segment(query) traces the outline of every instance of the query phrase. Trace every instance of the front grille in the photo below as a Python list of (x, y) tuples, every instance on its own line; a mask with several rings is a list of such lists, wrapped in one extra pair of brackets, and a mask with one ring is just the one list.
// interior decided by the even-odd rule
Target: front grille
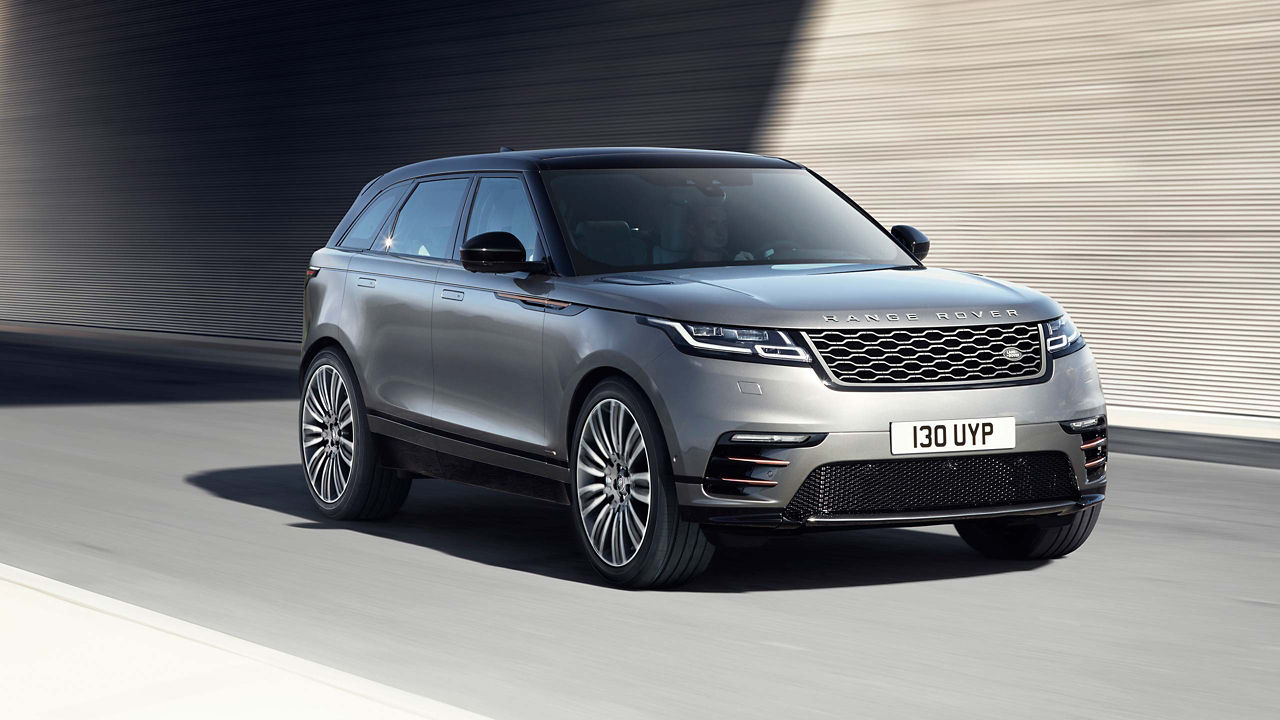
[(832, 379), (842, 385), (897, 385), (950, 383), (972, 383), (1035, 378), (1043, 374), (1045, 367), (1039, 323), (975, 327), (906, 329), (835, 329), (804, 332)]
[(801, 521), (814, 516), (883, 513), (988, 507), (1041, 501), (1077, 499), (1079, 494), (1070, 460), (1065, 453), (1053, 451), (960, 457), (842, 462), (823, 465), (812, 470), (783, 513), (788, 519)]

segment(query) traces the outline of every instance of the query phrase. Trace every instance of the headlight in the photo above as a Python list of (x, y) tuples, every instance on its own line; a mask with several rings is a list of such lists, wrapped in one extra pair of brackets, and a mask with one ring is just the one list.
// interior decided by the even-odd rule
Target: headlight
[(1082, 336), (1068, 315), (1064, 313), (1061, 317), (1043, 323), (1048, 351), (1051, 357), (1057, 358), (1070, 354), (1084, 347), (1085, 343)]
[(689, 354), (723, 358), (794, 364), (808, 364), (811, 360), (808, 352), (796, 344), (786, 332), (780, 330), (732, 327), (694, 323), (687, 323), (648, 317), (640, 317), (639, 322), (664, 330), (680, 350)]

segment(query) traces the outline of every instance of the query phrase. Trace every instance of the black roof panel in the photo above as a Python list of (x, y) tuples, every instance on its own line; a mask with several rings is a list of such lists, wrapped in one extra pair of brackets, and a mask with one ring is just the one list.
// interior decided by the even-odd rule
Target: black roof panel
[(442, 158), (411, 164), (389, 172), (373, 183), (378, 189), (407, 178), (439, 173), (456, 172), (632, 167), (732, 167), (795, 168), (800, 166), (783, 159), (747, 153), (711, 150), (635, 147), (597, 147), (593, 148), (564, 148), (509, 151)]

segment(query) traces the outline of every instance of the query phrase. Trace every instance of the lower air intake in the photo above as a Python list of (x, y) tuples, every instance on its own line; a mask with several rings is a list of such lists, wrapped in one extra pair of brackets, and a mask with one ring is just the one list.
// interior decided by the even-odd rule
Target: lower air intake
[(939, 458), (842, 462), (823, 465), (812, 470), (783, 513), (790, 520), (802, 521), (812, 517), (852, 514), (865, 514), (989, 507), (1042, 501), (1078, 499), (1079, 494), (1073, 469), (1066, 454), (1055, 451)]

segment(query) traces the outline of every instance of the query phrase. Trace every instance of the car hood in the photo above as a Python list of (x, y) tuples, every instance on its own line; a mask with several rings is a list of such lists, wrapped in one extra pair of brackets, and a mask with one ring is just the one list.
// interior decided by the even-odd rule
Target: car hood
[(1061, 308), (1047, 296), (1021, 286), (973, 274), (937, 268), (887, 268), (879, 265), (812, 265), (742, 266), (669, 270), (557, 279), (557, 299), (595, 307), (686, 321), (731, 325), (798, 329), (848, 327), (933, 327), (1047, 320), (1062, 314)]

